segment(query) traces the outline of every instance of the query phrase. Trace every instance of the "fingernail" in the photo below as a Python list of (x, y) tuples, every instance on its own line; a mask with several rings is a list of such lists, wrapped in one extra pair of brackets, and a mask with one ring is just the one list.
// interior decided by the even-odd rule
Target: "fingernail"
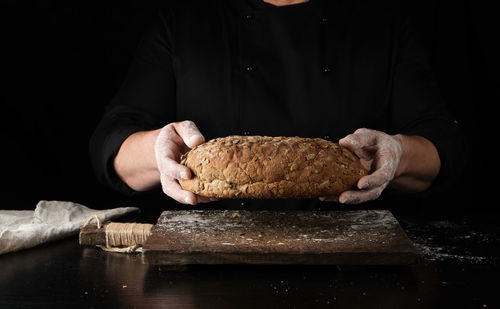
[(370, 186), (369, 182), (366, 182), (360, 186), (360, 189), (366, 189)]
[(181, 171), (180, 174), (180, 178), (186, 180), (188, 179), (188, 176), (186, 172), (185, 171)]
[(192, 202), (190, 198), (189, 197), (185, 197), (184, 200), (185, 203), (188, 204), (192, 204)]
[(352, 197), (350, 196), (342, 198), (338, 199), (340, 200), (338, 201), (343, 204), (348, 204), (352, 201)]
[(198, 140), (199, 139), (203, 140), (203, 137), (201, 135), (195, 134), (197, 135), (192, 135), (189, 139), (189, 145), (193, 145), (194, 146)]
[(339, 142), (351, 144), (351, 145), (355, 146), (357, 145), (357, 141), (350, 137), (345, 137), (341, 139), (340, 138)]

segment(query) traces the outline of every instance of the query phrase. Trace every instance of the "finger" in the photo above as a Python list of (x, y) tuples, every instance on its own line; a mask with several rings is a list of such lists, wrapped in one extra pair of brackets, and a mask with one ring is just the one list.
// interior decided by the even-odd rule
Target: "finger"
[(160, 174), (165, 175), (173, 179), (190, 179), (192, 175), (191, 170), (187, 167), (178, 163), (178, 162), (168, 157), (167, 157), (165, 158), (164, 158), (158, 162), (158, 168), (160, 172)]
[(374, 200), (377, 199), (385, 188), (385, 186), (380, 186), (370, 190), (352, 191), (346, 191), (342, 193), (339, 197), (339, 202), (343, 204), (359, 204), (370, 200)]
[(197, 127), (194, 122), (187, 120), (182, 122), (172, 123), (176, 131), (182, 139), (184, 144), (191, 148), (203, 143), (206, 140)]
[(340, 145), (352, 151), (361, 159), (368, 161), (372, 160), (375, 155), (378, 148), (377, 145), (377, 139), (376, 135), (373, 130), (365, 129), (359, 129), (354, 133), (349, 135), (338, 141)]
[(364, 176), (358, 180), (357, 188), (363, 190), (368, 190), (389, 183), (393, 178), (394, 171), (393, 171), (392, 167), (385, 163), (385, 166), (376, 166), (374, 171), (371, 174)]
[(162, 188), (164, 193), (180, 203), (185, 204), (196, 205), (197, 201), (197, 197), (194, 193), (182, 189), (179, 184), (176, 180), (165, 175), (161, 175), (161, 180)]
[(393, 172), (391, 169), (387, 168), (381, 168), (383, 169), (378, 169), (373, 172), (372, 174), (362, 177), (358, 182), (357, 187), (362, 190), (371, 189), (375, 188), (388, 183), (392, 180), (392, 176)]
[(338, 202), (338, 196), (323, 196), (318, 198), (320, 199), (318, 200), (323, 201), (331, 201)]
[(361, 148), (375, 145), (377, 138), (377, 134), (374, 134), (375, 131), (365, 128), (361, 128), (343, 138), (338, 141), (340, 145), (354, 151)]
[(363, 189), (368, 189), (376, 187), (382, 185), (391, 181), (394, 177), (395, 172), (399, 163), (399, 157), (389, 149), (382, 148), (379, 152), (377, 157), (375, 158), (374, 165), (375, 170), (371, 174), (361, 178), (358, 182), (358, 188)]

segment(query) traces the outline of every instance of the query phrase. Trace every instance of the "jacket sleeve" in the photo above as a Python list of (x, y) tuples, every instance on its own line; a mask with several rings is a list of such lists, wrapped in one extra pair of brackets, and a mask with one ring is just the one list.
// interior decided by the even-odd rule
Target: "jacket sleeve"
[(137, 49), (124, 81), (110, 103), (106, 108), (104, 114), (90, 139), (89, 148), (91, 163), (98, 181), (125, 194), (131, 194), (135, 192), (123, 182), (114, 171), (113, 161), (123, 141), (132, 134), (139, 131), (150, 130), (161, 127), (175, 119), (175, 82), (173, 64), (173, 53), (171, 35), (168, 19), (168, 14), (165, 10), (161, 10), (145, 31)]
[(450, 112), (441, 95), (425, 49), (412, 25), (409, 18), (404, 18), (401, 23), (396, 35), (395, 56), (391, 97), (390, 126), (391, 133), (423, 136), (432, 142), (438, 151), (441, 162), (441, 167), (439, 175), (431, 187), (431, 191), (441, 191), (455, 185), (463, 172), (466, 158), (466, 148), (463, 134), (457, 121)]

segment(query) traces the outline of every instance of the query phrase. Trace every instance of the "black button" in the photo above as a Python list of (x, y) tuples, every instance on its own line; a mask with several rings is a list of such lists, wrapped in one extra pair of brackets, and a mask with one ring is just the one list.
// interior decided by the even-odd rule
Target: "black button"
[(244, 15), (244, 19), (246, 20), (250, 20), (254, 19), (255, 15), (254, 17), (254, 14), (250, 14), (252, 13)]
[(322, 70), (323, 73), (327, 74), (331, 72), (333, 70), (329, 67), (323, 67)]
[(243, 135), (247, 136), (251, 135), (251, 132), (248, 130), (244, 130), (243, 133)]
[(323, 138), (323, 139), (328, 140), (332, 139), (331, 138), (328, 134), (325, 134)]
[(244, 207), (248, 206), (248, 201), (241, 201), (240, 205)]
[(255, 68), (251, 65), (246, 65), (244, 68), (244, 70), (248, 72), (252, 72), (254, 69)]
[(321, 21), (323, 22), (327, 22), (328, 20), (328, 18), (326, 17), (322, 17)]

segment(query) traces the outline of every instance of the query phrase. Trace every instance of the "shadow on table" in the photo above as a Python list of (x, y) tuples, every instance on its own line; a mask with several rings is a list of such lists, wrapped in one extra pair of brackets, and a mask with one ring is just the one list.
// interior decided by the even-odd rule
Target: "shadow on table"
[(418, 266), (352, 267), (289, 265), (219, 265), (215, 266), (190, 266), (184, 269), (173, 269), (169, 267), (151, 267), (147, 270), (143, 287), (144, 301), (153, 307), (157, 304), (170, 305), (179, 305), (198, 308), (256, 308), (260, 307), (285, 308), (327, 307), (344, 308), (429, 308), (434, 306), (438, 284), (434, 269), (428, 265), (424, 267)]
[(15, 308), (54, 306), (76, 307), (165, 308), (177, 307), (190, 308), (307, 308), (329, 307), (342, 308), (437, 308), (439, 295), (442, 288), (436, 264), (425, 262), (409, 266), (361, 267), (312, 266), (300, 265), (229, 265), (170, 267), (142, 264), (141, 254), (126, 254), (105, 252), (99, 249), (79, 247), (75, 238), (15, 253), (0, 256), (0, 307), (8, 305)]

